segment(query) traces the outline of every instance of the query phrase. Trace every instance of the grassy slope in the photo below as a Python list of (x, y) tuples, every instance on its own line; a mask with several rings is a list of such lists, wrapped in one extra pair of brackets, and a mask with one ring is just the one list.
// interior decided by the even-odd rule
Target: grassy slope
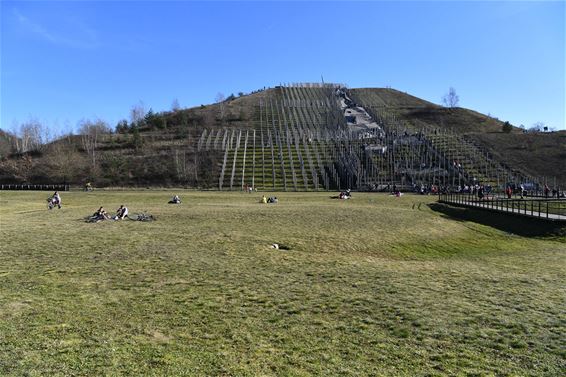
[(357, 88), (349, 90), (355, 97), (360, 99), (364, 103), (376, 106), (405, 107), (422, 107), (426, 106), (435, 107), (437, 105), (406, 93), (394, 89), (386, 88)]
[(502, 133), (503, 122), (472, 110), (463, 108), (445, 108), (392, 89), (368, 88), (366, 89), (355, 89), (351, 91), (364, 102), (374, 104), (378, 106), (389, 106), (394, 113), (403, 121), (411, 123), (418, 129), (425, 127), (442, 128), (451, 130), (457, 133), (466, 134), (472, 139), (481, 144), (493, 155), (512, 168), (523, 171), (536, 177), (543, 176), (556, 178), (558, 183), (566, 186), (566, 169), (563, 164), (566, 159), (566, 144), (564, 132), (529, 134), (523, 134), (522, 130), (514, 127), (511, 134)]
[[(182, 206), (165, 205), (172, 191), (64, 193), (64, 210), (45, 211), (45, 193), (0, 192), (0, 335), (0, 374), (5, 375), (121, 375), (411, 375), (468, 373), (473, 374), (558, 375), (565, 366), (563, 337), (565, 329), (565, 242), (522, 238), (472, 223), (450, 220), (428, 209), (425, 204), (433, 198), (406, 196), (401, 198), (357, 193), (351, 201), (330, 200), (327, 194), (279, 194), (282, 203), (272, 206), (256, 204), (259, 195), (184, 192)], [(85, 223), (80, 219), (102, 204), (112, 210), (125, 202), (133, 212), (144, 208), (159, 217), (154, 223), (125, 222)], [(267, 246), (275, 241), (290, 247), (290, 251), (273, 250)]]
[[(366, 88), (364, 89), (353, 89), (352, 93), (363, 102), (371, 105), (388, 107), (403, 120), (414, 123), (419, 128), (418, 122), (423, 122), (438, 128), (443, 128), (463, 133), (488, 132), (500, 132), (503, 124), (503, 122), (475, 111), (463, 108), (446, 108), (393, 89), (373, 88)], [(520, 132), (520, 129), (514, 129), (514, 132)]]
[(553, 176), (557, 178), (557, 184), (566, 189), (566, 131), (559, 131), (561, 132), (526, 134), (477, 134), (473, 137), (491, 150), (497, 157), (514, 165), (519, 166), (523, 166), (523, 169), (534, 176), (544, 176), (548, 177), (549, 183), (554, 184)]

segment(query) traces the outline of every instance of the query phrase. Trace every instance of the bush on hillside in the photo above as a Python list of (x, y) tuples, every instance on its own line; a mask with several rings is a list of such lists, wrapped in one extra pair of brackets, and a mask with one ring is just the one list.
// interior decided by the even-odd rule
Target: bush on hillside
[(502, 131), (505, 133), (509, 133), (511, 132), (513, 127), (512, 126), (508, 121), (507, 121), (503, 123), (502, 127)]

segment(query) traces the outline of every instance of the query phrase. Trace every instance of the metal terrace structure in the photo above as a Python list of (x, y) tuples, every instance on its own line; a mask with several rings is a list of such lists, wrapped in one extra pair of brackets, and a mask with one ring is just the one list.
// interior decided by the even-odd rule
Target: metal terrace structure
[(242, 190), (247, 187), (263, 190), (300, 191), (337, 190), (348, 189), (372, 191), (389, 190), (394, 186), (407, 190), (422, 185), (434, 185), (452, 188), (480, 184), (491, 186), (494, 190), (503, 189), (510, 182), (517, 184), (528, 182), (541, 186), (540, 181), (519, 171), (511, 169), (465, 137), (444, 128), (405, 122), (397, 117), (395, 108), (360, 90), (350, 91), (342, 84), (289, 84), (276, 87), (257, 104), (253, 123), (247, 128), (205, 129), (198, 138), (197, 147), (199, 151), (218, 151), (223, 155), (217, 187), (221, 190)]

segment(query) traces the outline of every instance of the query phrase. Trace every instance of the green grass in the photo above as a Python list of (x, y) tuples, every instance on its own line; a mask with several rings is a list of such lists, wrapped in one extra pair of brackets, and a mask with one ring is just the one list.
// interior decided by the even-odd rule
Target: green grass
[[(279, 205), (259, 205), (260, 194), (181, 192), (182, 206), (166, 205), (173, 191), (97, 192), (91, 193), (63, 193), (63, 210), (46, 211), (45, 192), (0, 192), (0, 375), (197, 375), (201, 376), (312, 375), (560, 375), (564, 370), (566, 240), (527, 239), (473, 223), (453, 220), (430, 210), (426, 204), (435, 198), (355, 193), (351, 201), (330, 200), (330, 193), (277, 193)], [(147, 223), (130, 221), (89, 224), (81, 220), (102, 205), (112, 211), (122, 204), (128, 205), (132, 213), (145, 210), (157, 216), (157, 221)], [(288, 246), (290, 250), (271, 250), (272, 242)]]

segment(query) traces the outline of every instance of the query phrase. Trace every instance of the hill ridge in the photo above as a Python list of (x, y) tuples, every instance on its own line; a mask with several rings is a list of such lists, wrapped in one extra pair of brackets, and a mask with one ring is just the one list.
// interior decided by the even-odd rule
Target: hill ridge
[[(47, 147), (27, 165), (18, 161), (17, 156), (3, 157), (0, 167), (0, 182), (26, 181), (31, 182), (61, 180), (74, 183), (92, 181), (99, 185), (183, 185), (224, 189), (241, 190), (248, 186), (266, 190), (332, 190), (350, 188), (361, 190), (383, 189), (396, 185), (408, 187), (418, 185), (461, 186), (465, 184), (483, 183), (498, 186), (508, 181), (540, 181), (523, 163), (520, 167), (506, 160), (484, 136), (488, 134), (500, 134), (503, 122), (468, 109), (443, 107), (391, 88), (348, 88), (335, 84), (282, 85), (210, 105), (149, 115), (141, 122), (121, 129), (116, 134), (102, 135), (94, 151), (87, 151), (83, 143), (58, 141)], [(61, 153), (77, 160), (76, 168), (66, 170), (61, 168)], [(88, 153), (99, 154), (98, 163), (88, 164)], [(520, 129), (512, 129), (515, 138), (523, 138)], [(558, 171), (558, 183), (564, 179)]]

